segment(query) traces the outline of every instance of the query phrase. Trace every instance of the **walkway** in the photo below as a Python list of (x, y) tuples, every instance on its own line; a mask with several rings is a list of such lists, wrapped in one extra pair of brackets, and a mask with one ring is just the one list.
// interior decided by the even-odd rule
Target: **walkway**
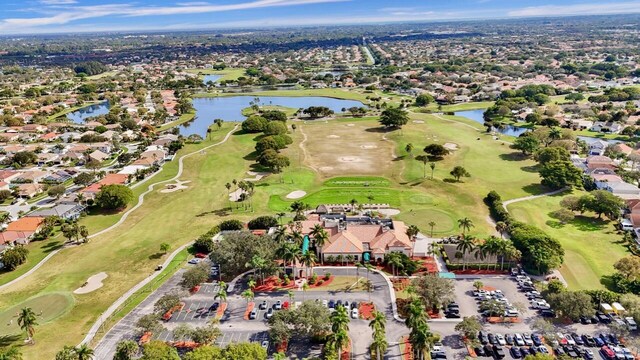
[(504, 201), (503, 204), (503, 208), (507, 211), (508, 211), (507, 206), (513, 203), (514, 203), (531, 200), (542, 197), (546, 196), (550, 196), (558, 194), (567, 190), (569, 189), (565, 187), (560, 189), (548, 192), (541, 194), (528, 196)]
[[(226, 142), (229, 138), (238, 128), (240, 124), (236, 124), (232, 130), (227, 133), (224, 139), (219, 142), (193, 152), (186, 154), (179, 158), (179, 166), (178, 173), (173, 178), (155, 183), (149, 185), (148, 190), (141, 194), (138, 199), (138, 203), (133, 207), (124, 213), (118, 222), (98, 232), (93, 234), (88, 237), (90, 239), (108, 232), (118, 227), (126, 220), (129, 215), (144, 203), (144, 196), (152, 191), (155, 185), (174, 181), (182, 175), (183, 169), (183, 160), (187, 157), (196, 154), (213, 147), (218, 146)], [(52, 252), (43, 259), (31, 269), (22, 275), (7, 283), (0, 286), (0, 291), (5, 289), (27, 277), (36, 271), (56, 254), (68, 246), (66, 246)], [(150, 179), (161, 171), (159, 171), (146, 179)]]

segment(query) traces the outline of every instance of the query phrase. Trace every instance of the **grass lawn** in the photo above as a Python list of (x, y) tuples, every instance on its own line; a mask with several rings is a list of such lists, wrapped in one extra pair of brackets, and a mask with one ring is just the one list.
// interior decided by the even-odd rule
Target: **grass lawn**
[(173, 121), (165, 124), (156, 129), (158, 130), (156, 131), (160, 132), (164, 131), (187, 122), (193, 120), (196, 114), (195, 111), (191, 111), (193, 112), (188, 112), (181, 115), (178, 120)]
[[(564, 264), (560, 270), (563, 276), (567, 281), (571, 289), (599, 289), (604, 288), (602, 277), (614, 273), (613, 265), (617, 260), (629, 253), (622, 240), (622, 235), (617, 234), (613, 226), (613, 222), (597, 219), (595, 215), (577, 216), (575, 220), (565, 225), (561, 225), (558, 221), (550, 217), (549, 213), (560, 209), (559, 201), (568, 193), (564, 193), (554, 196), (544, 197), (528, 201), (515, 203), (509, 206), (509, 211), (517, 219), (537, 226), (559, 241), (565, 250)], [(576, 192), (577, 197), (582, 193)]]
[[(451, 112), (460, 111), (481, 109), (485, 109), (493, 105), (495, 103), (492, 101), (481, 101), (477, 102), (470, 102), (455, 104), (447, 105), (443, 105), (441, 111), (446, 112)], [(439, 111), (437, 103), (432, 103), (425, 108), (432, 111)]]
[(17, 313), (23, 308), (30, 307), (35, 312), (37, 319), (39, 325), (45, 324), (62, 315), (70, 309), (74, 302), (73, 296), (69, 293), (49, 293), (33, 297), (0, 312), (0, 339), (7, 339), (4, 337), (10, 337), (23, 333), (18, 324), (18, 320)]
[(115, 71), (107, 71), (96, 75), (88, 76), (87, 75), (86, 80), (97, 80), (102, 78), (107, 77), (113, 76), (117, 74), (117, 71), (113, 70)]
[(245, 76), (245, 69), (239, 68), (227, 68), (222, 70), (206, 69), (188, 69), (185, 71), (192, 73), (202, 75), (202, 76), (207, 75), (223, 75), (218, 81), (229, 80), (235, 80), (242, 76)]
[[(334, 278), (329, 285), (325, 286), (321, 286), (316, 288), (311, 288), (307, 291), (347, 291), (351, 286), (355, 284), (357, 280), (357, 276), (334, 276)], [(362, 291), (361, 285), (355, 285), (350, 291)], [(317, 279), (323, 279), (320, 275)]]
[(26, 262), (15, 269), (15, 270), (6, 272), (4, 271), (0, 271), (0, 285), (5, 284), (17, 278), (25, 273), (47, 256), (48, 254), (62, 246), (65, 240), (60, 232), (56, 237), (42, 241), (34, 241), (27, 245), (26, 246), (29, 252)]

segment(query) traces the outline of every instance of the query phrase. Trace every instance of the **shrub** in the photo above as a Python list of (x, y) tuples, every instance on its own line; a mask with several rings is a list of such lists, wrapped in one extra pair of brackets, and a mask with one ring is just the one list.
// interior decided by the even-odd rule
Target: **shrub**
[(243, 223), (239, 220), (233, 219), (229, 219), (231, 220), (226, 220), (220, 223), (219, 226), (220, 231), (233, 231), (242, 230), (244, 226), (243, 227)]
[(318, 280), (317, 283), (318, 286), (322, 285), (324, 281), (322, 280)]
[(331, 275), (331, 273), (326, 273), (324, 276), (324, 280), (327, 281), (330, 279)]
[(260, 216), (248, 222), (248, 227), (250, 230), (261, 229), (268, 229), (272, 227), (278, 226), (278, 222), (276, 218), (272, 216)]
[(256, 133), (264, 131), (268, 123), (266, 119), (260, 116), (251, 116), (242, 122), (242, 131), (249, 133)]

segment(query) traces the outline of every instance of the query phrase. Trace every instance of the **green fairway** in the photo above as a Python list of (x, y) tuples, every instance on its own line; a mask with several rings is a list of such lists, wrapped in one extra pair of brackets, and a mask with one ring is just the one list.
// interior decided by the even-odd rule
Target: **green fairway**
[(368, 176), (354, 176), (350, 177), (335, 177), (328, 180), (323, 184), (327, 186), (344, 187), (357, 186), (372, 187), (385, 187), (391, 185), (391, 182), (387, 179), (382, 177)]
[(218, 81), (229, 80), (236, 80), (240, 77), (245, 75), (245, 69), (239, 68), (228, 68), (223, 70), (205, 69), (187, 69), (186, 71), (190, 73), (201, 75), (201, 77), (205, 75), (223, 75)]
[(193, 120), (195, 116), (195, 111), (190, 111), (192, 112), (185, 113), (180, 116), (179, 119), (165, 124), (156, 129), (158, 130), (156, 131), (161, 132), (167, 130), (171, 128)]
[[(565, 225), (561, 225), (558, 221), (550, 217), (550, 213), (560, 208), (559, 201), (568, 194), (564, 193), (560, 195), (539, 198), (533, 200), (515, 203), (508, 207), (510, 213), (517, 219), (537, 226), (553, 237), (559, 240), (566, 252), (564, 264), (560, 270), (563, 276), (567, 281), (571, 289), (600, 289), (604, 287), (601, 281), (603, 276), (614, 273), (613, 264), (620, 258), (628, 254), (627, 250), (622, 241), (622, 235), (616, 233), (613, 222), (597, 219), (595, 215), (577, 216), (575, 220)], [(581, 192), (573, 195), (580, 196)]]
[(29, 252), (26, 262), (15, 269), (16, 270), (5, 272), (0, 270), (0, 285), (6, 284), (24, 274), (53, 251), (60, 248), (65, 240), (62, 236), (62, 234), (58, 234), (56, 237), (42, 241), (34, 241), (27, 245)]
[(44, 324), (62, 315), (72, 307), (74, 300), (71, 294), (67, 293), (48, 293), (31, 298), (0, 312), (0, 338), (5, 336), (18, 334), (22, 331), (18, 324), (18, 314), (21, 309), (26, 308), (31, 308), (37, 316), (37, 321), (39, 325)]

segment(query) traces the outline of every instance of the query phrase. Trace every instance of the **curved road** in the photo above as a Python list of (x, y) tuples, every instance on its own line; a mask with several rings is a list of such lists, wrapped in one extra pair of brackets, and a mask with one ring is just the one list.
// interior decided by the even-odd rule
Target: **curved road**
[[(154, 183), (148, 186), (148, 190), (141, 194), (136, 205), (124, 213), (118, 222), (98, 232), (93, 234), (88, 237), (90, 239), (110, 231), (121, 225), (131, 213), (141, 206), (144, 202), (144, 196), (152, 191), (155, 185), (177, 180), (182, 175), (183, 169), (183, 160), (190, 156), (213, 147), (218, 146), (226, 142), (231, 135), (236, 131), (239, 125), (237, 123), (232, 130), (227, 133), (224, 139), (217, 143), (208, 146), (201, 149), (184, 155), (179, 158), (179, 166), (177, 174), (170, 179)], [(13, 280), (0, 286), (0, 291), (5, 289), (34, 273), (52, 257), (60, 251), (64, 249), (66, 246), (57, 250), (53, 251), (27, 272)]]

